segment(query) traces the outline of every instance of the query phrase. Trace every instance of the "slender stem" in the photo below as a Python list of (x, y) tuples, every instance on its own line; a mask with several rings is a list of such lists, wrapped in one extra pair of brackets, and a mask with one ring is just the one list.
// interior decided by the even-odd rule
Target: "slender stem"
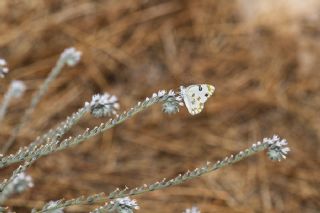
[[(262, 151), (268, 148), (269, 144), (266, 142), (255, 144), (244, 151), (239, 152), (237, 155), (228, 157), (221, 161), (219, 161), (214, 164), (208, 163), (204, 165), (199, 168), (197, 168), (192, 171), (188, 171), (182, 175), (180, 174), (176, 177), (172, 179), (167, 181), (165, 180), (148, 185), (144, 185), (130, 190), (126, 188), (122, 190), (118, 189), (106, 196), (102, 193), (93, 195), (86, 197), (82, 196), (75, 199), (67, 200), (60, 200), (56, 206), (48, 208), (44, 208), (43, 210), (35, 211), (37, 213), (42, 213), (51, 211), (75, 205), (91, 205), (97, 203), (101, 203), (109, 201), (111, 199), (120, 198), (137, 195), (149, 192), (166, 188), (184, 183), (189, 180), (194, 179), (198, 177), (235, 163), (248, 157), (252, 155)], [(111, 207), (112, 203), (107, 203), (105, 208)]]
[(53, 80), (55, 80), (58, 75), (61, 71), (65, 64), (65, 59), (61, 57), (60, 57), (55, 66), (52, 70), (49, 75), (44, 82), (33, 96), (32, 98), (29, 106), (21, 118), (19, 123), (13, 130), (11, 136), (2, 149), (2, 154), (5, 154), (14, 144), (15, 140), (17, 136), (20, 131), (30, 118), (30, 117), (34, 110), (37, 105), (47, 91), (50, 84)]
[(9, 88), (5, 95), (2, 103), (0, 107), (0, 122), (2, 121), (5, 115), (9, 104), (13, 96), (13, 94), (11, 90), (11, 87), (9, 87)]
[(78, 111), (74, 113), (64, 121), (59, 124), (55, 129), (51, 129), (47, 132), (38, 138), (28, 146), (28, 149), (32, 149), (36, 146), (38, 146), (46, 142), (46, 140), (52, 140), (50, 141), (56, 140), (60, 138), (67, 132), (76, 124), (77, 124), (80, 119), (89, 111), (88, 107), (83, 107), (78, 110)]
[(75, 146), (80, 144), (86, 140), (98, 134), (102, 133), (111, 128), (119, 124), (132, 117), (138, 113), (155, 104), (156, 103), (166, 100), (166, 99), (170, 95), (166, 94), (160, 97), (156, 96), (157, 97), (146, 98), (146, 100), (141, 103), (140, 102), (137, 104), (127, 112), (124, 112), (119, 116), (104, 123), (91, 129), (88, 128), (85, 132), (75, 137), (70, 137), (62, 141), (52, 140), (45, 144), (39, 147), (35, 146), (22, 148), (14, 154), (0, 158), (0, 169), (11, 164), (29, 159), (39, 158), (55, 152), (63, 150), (67, 148)]

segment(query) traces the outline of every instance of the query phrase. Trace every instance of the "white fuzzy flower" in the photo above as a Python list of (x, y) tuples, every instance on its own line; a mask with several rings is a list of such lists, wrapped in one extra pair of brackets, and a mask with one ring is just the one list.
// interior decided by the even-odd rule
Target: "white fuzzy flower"
[(26, 89), (26, 88), (25, 84), (21, 81), (17, 80), (14, 80), (11, 82), (10, 89), (12, 93), (12, 96), (18, 98), (22, 96)]
[(20, 193), (24, 191), (28, 188), (30, 188), (34, 186), (33, 182), (32, 181), (32, 177), (24, 173), (20, 173), (15, 177), (11, 183), (9, 183), (7, 187), (10, 188), (12, 188), (12, 191), (16, 193)]
[(0, 58), (0, 77), (3, 78), (5, 77), (5, 74), (7, 74), (9, 70), (7, 67), (7, 63), (4, 59)]
[(6, 61), (4, 59), (0, 58), (0, 66), (5, 66), (6, 65)]
[(285, 140), (287, 139), (281, 139), (276, 135), (275, 135), (271, 138), (264, 138), (263, 141), (264, 143), (268, 143), (269, 146), (268, 155), (271, 160), (276, 160), (281, 161), (282, 159), (286, 159), (286, 156), (290, 150), (291, 149), (287, 146), (288, 144), (289, 143)]
[(170, 114), (174, 114), (178, 112), (179, 112), (179, 103), (174, 97), (170, 97), (163, 103), (162, 107), (162, 111), (165, 113)]
[(91, 114), (96, 117), (109, 116), (110, 116), (113, 114), (117, 114), (117, 110), (118, 110), (120, 106), (119, 105), (118, 100), (116, 96), (106, 93), (102, 95), (98, 94), (93, 96), (91, 102), (86, 104), (90, 107)]
[(176, 95), (174, 91), (170, 90), (168, 93), (168, 97), (164, 102), (162, 107), (162, 111), (165, 113), (169, 114), (173, 114), (179, 112), (179, 106), (183, 105), (181, 96), (180, 95)]
[(132, 213), (134, 209), (137, 210), (140, 208), (137, 203), (136, 200), (132, 200), (128, 197), (123, 197), (125, 198), (119, 198), (114, 200), (115, 205), (117, 205), (117, 211), (120, 213)]
[(64, 61), (68, 66), (74, 66), (80, 61), (81, 57), (81, 55), (82, 53), (74, 48), (75, 47), (73, 47), (65, 49), (63, 53), (60, 56), (60, 60)]
[(27, 175), (26, 174), (22, 172), (23, 173), (17, 173), (19, 174), (15, 175), (13, 179), (9, 181), (0, 194), (0, 203), (2, 203), (4, 202), (14, 194), (20, 193), (24, 191), (29, 188), (33, 187), (34, 184), (33, 184), (31, 176)]
[(182, 213), (200, 213), (200, 211), (197, 207), (193, 206), (192, 208), (187, 209)]

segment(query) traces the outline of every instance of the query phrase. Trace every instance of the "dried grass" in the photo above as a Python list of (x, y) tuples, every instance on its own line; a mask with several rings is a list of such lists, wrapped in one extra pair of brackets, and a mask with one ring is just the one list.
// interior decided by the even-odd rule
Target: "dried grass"
[[(80, 66), (64, 71), (54, 84), (17, 140), (19, 145), (28, 144), (34, 138), (72, 113), (95, 93), (107, 91), (119, 97), (123, 109), (159, 89), (168, 89), (192, 83), (204, 82), (214, 84), (217, 88), (215, 97), (209, 100), (202, 115), (192, 117), (185, 111), (173, 116), (163, 115), (157, 107), (76, 148), (46, 157), (35, 164), (30, 170), (35, 182), (35, 187), (22, 195), (13, 197), (6, 203), (19, 212), (24, 212), (33, 207), (40, 207), (45, 201), (75, 197), (103, 191), (109, 192), (125, 184), (131, 187), (173, 176), (189, 168), (193, 168), (208, 160), (218, 159), (246, 147), (248, 142), (254, 142), (275, 132), (288, 139), (292, 149), (288, 160), (279, 164), (267, 160), (266, 156), (261, 155), (180, 186), (136, 197), (141, 207), (140, 212), (179, 212), (195, 203), (203, 212), (317, 212), (320, 208), (319, 170), (320, 130), (319, 112), (320, 108), (319, 35), (320, 15), (312, 12), (320, 7), (316, 1), (308, 1), (310, 12), (291, 12), (285, 4), (277, 10), (272, 7), (263, 13), (249, 1), (215, 1), (203, 0), (145, 1), (139, 0), (117, 1), (113, 0), (41, 1), (18, 1), (2, 0), (0, 4), (0, 56), (7, 59), (11, 70), (10, 74), (1, 81), (0, 90), (2, 95), (12, 79), (24, 80), (29, 88), (23, 100), (13, 103), (0, 131), (3, 143), (9, 136), (24, 108), (28, 105), (31, 95), (47, 75), (61, 51), (65, 48), (73, 45), (83, 51), (83, 60)], [(71, 133), (76, 134), (85, 128), (101, 122), (88, 116)], [(72, 207), (68, 212), (86, 212), (90, 207)], [(13, 167), (1, 171), (2, 178), (8, 175)]]

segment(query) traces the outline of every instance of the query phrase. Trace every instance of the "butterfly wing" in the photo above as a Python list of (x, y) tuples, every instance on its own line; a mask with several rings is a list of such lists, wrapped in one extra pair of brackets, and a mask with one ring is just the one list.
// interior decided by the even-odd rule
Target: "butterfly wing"
[(204, 104), (207, 100), (213, 94), (215, 89), (214, 86), (207, 84), (201, 84), (197, 85), (192, 85), (186, 88), (183, 96), (185, 104), (190, 114), (194, 115), (199, 113), (203, 110), (204, 106)]

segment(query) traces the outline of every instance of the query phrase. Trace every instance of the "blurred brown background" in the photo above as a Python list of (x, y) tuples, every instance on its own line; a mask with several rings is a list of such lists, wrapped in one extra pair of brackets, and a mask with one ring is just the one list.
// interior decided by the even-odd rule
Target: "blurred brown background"
[[(320, 84), (319, 62), (320, 54), (320, 2), (315, 0), (271, 1), (176, 0), (172, 1), (160, 0), (85, 0), (69, 1), (55, 0), (39, 1), (0, 0), (0, 57), (7, 59), (11, 72), (0, 82), (2, 97), (12, 79), (23, 80), (29, 89), (23, 99), (13, 101), (0, 130), (2, 146), (29, 102), (31, 96), (47, 76), (63, 49), (74, 46), (83, 52), (82, 62), (74, 68), (66, 68), (54, 83), (20, 135), (16, 144), (9, 152), (17, 151), (18, 145), (27, 145), (37, 136), (52, 127), (77, 109), (95, 93), (107, 91), (118, 96), (122, 109), (126, 109), (160, 89), (176, 89), (181, 85), (197, 83), (207, 83), (215, 85), (216, 93), (207, 103), (203, 112), (196, 116), (189, 115), (184, 107), (179, 114), (171, 116), (163, 114), (160, 106), (153, 107), (111, 130), (77, 147), (42, 158), (28, 171), (34, 179), (35, 187), (20, 195), (15, 196), (6, 203), (18, 212), (27, 212), (33, 207), (39, 208), (47, 201), (111, 191), (118, 187), (133, 187), (171, 177), (209, 161), (215, 161), (243, 149), (264, 137), (270, 137), (276, 133), (288, 140), (292, 151), (284, 162), (271, 162), (263, 152), (237, 164), (175, 187), (134, 197), (142, 208), (138, 212), (181, 212), (186, 208), (196, 205), (204, 212), (320, 212), (319, 136)], [(105, 120), (92, 118), (89, 114), (70, 133), (74, 135)], [(70, 207), (66, 212), (88, 212), (93, 206)], [(17, 164), (1, 171), (1, 178), (7, 177)]]

